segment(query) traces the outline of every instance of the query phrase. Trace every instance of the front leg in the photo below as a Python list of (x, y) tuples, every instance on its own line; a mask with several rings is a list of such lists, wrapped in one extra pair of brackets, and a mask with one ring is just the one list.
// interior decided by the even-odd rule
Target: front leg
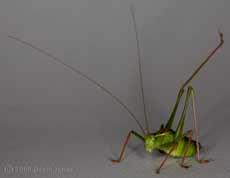
[(131, 134), (132, 134), (141, 140), (144, 141), (144, 137), (142, 136), (138, 133), (132, 130), (132, 131), (129, 132), (122, 147), (120, 154), (118, 158), (119, 159), (112, 159), (111, 161), (114, 163), (118, 163), (122, 160), (125, 149), (130, 138)]

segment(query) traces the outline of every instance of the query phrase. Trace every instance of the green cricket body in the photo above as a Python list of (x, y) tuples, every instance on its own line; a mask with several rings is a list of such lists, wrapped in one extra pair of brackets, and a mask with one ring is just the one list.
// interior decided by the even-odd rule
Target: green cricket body
[[(167, 154), (168, 154), (173, 157), (190, 157), (194, 156), (197, 152), (196, 145), (196, 141), (194, 140), (193, 139), (189, 145), (189, 138), (185, 136), (182, 136), (178, 139), (176, 147), (175, 147), (171, 153), (170, 151), (173, 147), (174, 142), (175, 144), (175, 131), (174, 131), (170, 129), (171, 130), (169, 130), (162, 132), (160, 131), (156, 133), (146, 135), (144, 138), (144, 141), (145, 151), (152, 153), (151, 152), (156, 149)], [(187, 151), (185, 151), (186, 146), (188, 146), (187, 149)]]
[(189, 137), (185, 136), (187, 135), (183, 133), (184, 122), (186, 117), (187, 111), (189, 105), (190, 97), (195, 95), (195, 92), (192, 86), (188, 86), (183, 110), (180, 118), (179, 122), (175, 131), (172, 129), (172, 125), (174, 121), (176, 114), (177, 109), (181, 99), (184, 93), (184, 86), (183, 84), (178, 94), (177, 99), (172, 112), (169, 119), (168, 120), (167, 124), (165, 126), (162, 124), (159, 130), (156, 132), (144, 135), (143, 139), (144, 143), (145, 149), (147, 152), (151, 152), (155, 149), (157, 149), (171, 156), (176, 157), (190, 157), (196, 154), (197, 152), (201, 147), (198, 141), (193, 140), (190, 138), (191, 139), (189, 142)]

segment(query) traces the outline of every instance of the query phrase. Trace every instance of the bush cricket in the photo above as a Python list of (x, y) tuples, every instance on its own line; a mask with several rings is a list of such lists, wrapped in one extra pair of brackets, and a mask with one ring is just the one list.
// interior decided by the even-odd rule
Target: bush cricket
[[(134, 29), (135, 33), (136, 41), (137, 57), (138, 63), (140, 84), (143, 109), (144, 113), (145, 125), (145, 130), (144, 128), (134, 114), (124, 102), (101, 84), (79, 70), (65, 63), (61, 59), (46, 51), (34, 45), (15, 36), (8, 35), (8, 37), (33, 49), (47, 56), (52, 60), (62, 65), (72, 71), (76, 73), (96, 86), (106, 93), (108, 95), (113, 98), (114, 101), (122, 106), (124, 110), (126, 110), (130, 116), (130, 117), (134, 119), (142, 132), (141, 134), (133, 130), (129, 132), (122, 147), (121, 151), (118, 158), (111, 160), (114, 163), (118, 163), (122, 160), (126, 146), (132, 134), (137, 138), (142, 141), (144, 145), (145, 151), (150, 152), (154, 150), (158, 150), (166, 155), (165, 157), (156, 171), (156, 173), (160, 173), (160, 170), (163, 166), (169, 156), (181, 158), (180, 167), (188, 169), (190, 165), (185, 164), (185, 157), (191, 157), (196, 155), (196, 159), (198, 163), (208, 163), (208, 160), (204, 160), (200, 158), (200, 153), (201, 145), (199, 142), (198, 136), (197, 117), (195, 103), (195, 92), (193, 88), (189, 83), (221, 47), (224, 44), (223, 35), (220, 31), (219, 34), (220, 41), (216, 48), (214, 48), (204, 61), (196, 68), (192, 74), (182, 85), (177, 96), (176, 102), (171, 113), (169, 118), (166, 124), (162, 124), (159, 129), (155, 132), (150, 132), (146, 110), (142, 73), (141, 60), (140, 50), (136, 22), (135, 18), (134, 9), (131, 5), (131, 12)], [(183, 131), (184, 121), (185, 123), (186, 114), (190, 99), (192, 100), (193, 119), (194, 121), (195, 140), (193, 140), (193, 129), (186, 132)], [(187, 90), (185, 101), (182, 113), (175, 131), (172, 128), (178, 107), (185, 90)]]

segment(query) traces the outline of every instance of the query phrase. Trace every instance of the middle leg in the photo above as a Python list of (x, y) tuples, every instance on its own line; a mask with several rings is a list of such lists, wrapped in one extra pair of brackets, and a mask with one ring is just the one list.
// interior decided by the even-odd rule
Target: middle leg
[(168, 158), (172, 152), (176, 147), (177, 146), (177, 142), (175, 142), (169, 152), (168, 154), (167, 152), (167, 154), (161, 163), (159, 167), (156, 171), (157, 174), (161, 173), (160, 172), (160, 170), (163, 166)]
[(185, 159), (187, 153), (192, 140), (193, 132), (194, 131), (190, 130), (188, 132), (187, 131), (185, 135), (188, 137), (188, 143), (186, 144), (186, 148), (185, 148), (183, 156), (181, 162), (180, 166), (183, 168), (187, 169), (191, 167), (191, 165), (188, 165), (184, 163)]

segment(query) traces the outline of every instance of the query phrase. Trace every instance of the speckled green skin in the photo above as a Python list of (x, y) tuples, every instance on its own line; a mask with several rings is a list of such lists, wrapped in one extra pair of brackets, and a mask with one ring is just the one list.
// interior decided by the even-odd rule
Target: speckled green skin
[[(186, 146), (189, 142), (189, 138), (184, 135), (180, 136), (179, 138), (175, 139), (175, 131), (171, 130), (167, 130), (163, 131), (161, 130), (155, 133), (151, 134), (148, 135), (144, 137), (145, 146), (145, 150), (148, 152), (151, 152), (156, 149), (166, 153), (169, 153), (175, 143), (176, 143), (176, 145), (174, 149), (170, 154), (170, 156), (177, 157), (183, 157), (185, 153), (186, 147)], [(196, 153), (196, 143), (193, 139), (190, 144), (187, 151), (185, 157), (190, 157), (195, 155)]]
[[(170, 156), (177, 157), (190, 157), (195, 155), (197, 151), (196, 145), (196, 141), (192, 140), (189, 144), (189, 138), (183, 133), (183, 129), (184, 123), (186, 117), (186, 113), (189, 103), (190, 96), (193, 94), (194, 96), (194, 89), (190, 85), (187, 90), (187, 92), (183, 111), (182, 112), (181, 117), (177, 126), (176, 131), (172, 130), (172, 126), (180, 100), (184, 92), (183, 88), (179, 91), (176, 103), (169, 119), (166, 125), (162, 125), (158, 131), (157, 132), (148, 134), (141, 138), (144, 142), (145, 146), (145, 150), (148, 152), (152, 152), (154, 150), (158, 150), (162, 152), (168, 153)], [(134, 135), (140, 135), (136, 133), (135, 133)], [(200, 144), (199, 146), (199, 150), (201, 148)], [(173, 150), (171, 149), (174, 148)]]

